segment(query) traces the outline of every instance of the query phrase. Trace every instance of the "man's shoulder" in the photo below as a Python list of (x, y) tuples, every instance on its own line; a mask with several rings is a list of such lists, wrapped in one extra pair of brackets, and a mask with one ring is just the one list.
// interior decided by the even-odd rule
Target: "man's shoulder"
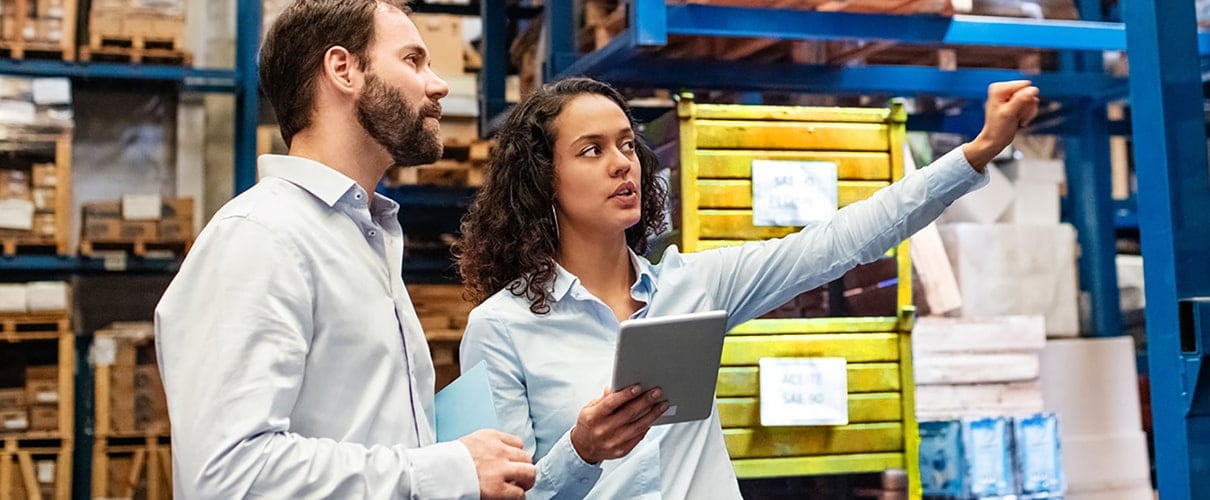
[(213, 220), (220, 221), (231, 219), (245, 219), (272, 228), (305, 227), (314, 223), (314, 218), (322, 214), (322, 202), (301, 188), (285, 180), (270, 177), (261, 180), (255, 185), (226, 203), (215, 215)]

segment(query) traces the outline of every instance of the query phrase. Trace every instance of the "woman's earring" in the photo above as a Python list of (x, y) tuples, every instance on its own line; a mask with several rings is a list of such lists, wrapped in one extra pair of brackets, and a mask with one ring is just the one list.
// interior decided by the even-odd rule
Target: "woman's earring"
[(552, 205), (552, 220), (555, 231), (556, 241), (559, 237), (559, 228), (557, 218), (557, 213), (554, 205)]

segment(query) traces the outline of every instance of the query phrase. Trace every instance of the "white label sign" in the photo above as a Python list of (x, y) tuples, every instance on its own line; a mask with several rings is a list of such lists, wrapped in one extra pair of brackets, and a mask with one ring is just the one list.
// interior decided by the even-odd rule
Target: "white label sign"
[(847, 394), (847, 361), (843, 358), (762, 358), (759, 363), (760, 369), (760, 411), (761, 425), (766, 427), (779, 426), (816, 426), (847, 425), (849, 421)]
[(757, 226), (802, 226), (830, 219), (838, 209), (838, 174), (836, 164), (831, 162), (805, 161), (752, 160), (752, 184), (753, 224)]

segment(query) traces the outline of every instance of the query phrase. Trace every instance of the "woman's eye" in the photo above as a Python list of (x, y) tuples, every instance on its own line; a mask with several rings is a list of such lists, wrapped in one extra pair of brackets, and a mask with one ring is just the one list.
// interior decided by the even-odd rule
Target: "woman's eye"
[(632, 152), (636, 149), (635, 141), (631, 140), (623, 143), (622, 146), (622, 151), (627, 152)]
[(581, 151), (580, 155), (587, 157), (595, 157), (600, 156), (601, 151), (599, 147), (594, 145), (587, 147)]

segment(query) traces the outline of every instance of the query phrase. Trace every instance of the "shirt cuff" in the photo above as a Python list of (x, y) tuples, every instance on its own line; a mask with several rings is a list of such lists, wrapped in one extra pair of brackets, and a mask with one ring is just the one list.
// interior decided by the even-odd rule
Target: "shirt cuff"
[(601, 466), (589, 464), (582, 459), (572, 444), (569, 430), (554, 445), (545, 457), (539, 461), (538, 475), (556, 491), (559, 497), (578, 498), (584, 498), (594, 486), (600, 477), (602, 470)]
[(410, 498), (439, 499), (479, 499), (479, 487), (478, 478), (473, 459), (465, 446), (461, 442), (452, 441), (419, 448), (408, 450), (413, 467), (413, 486)]

